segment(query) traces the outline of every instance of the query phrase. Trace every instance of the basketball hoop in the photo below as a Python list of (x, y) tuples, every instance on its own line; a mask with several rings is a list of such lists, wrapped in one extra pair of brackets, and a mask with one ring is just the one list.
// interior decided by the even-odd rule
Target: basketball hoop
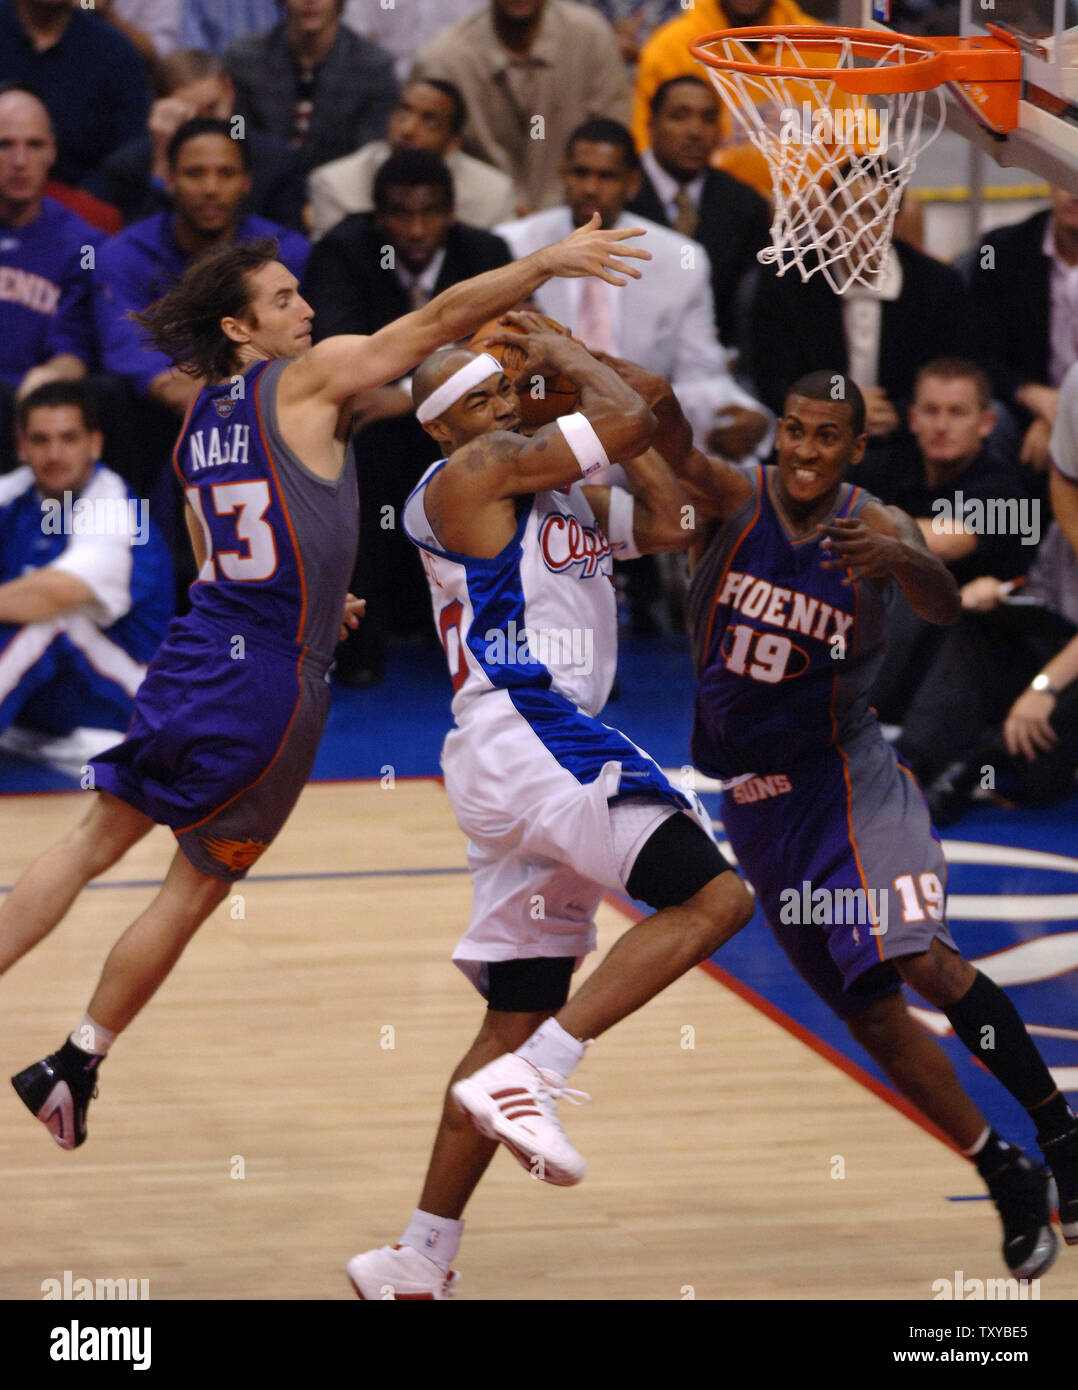
[(938, 136), (945, 116), (944, 84), (969, 106), (981, 122), (1001, 135), (1017, 126), (1022, 59), (1018, 44), (994, 28), (992, 38), (922, 38), (881, 31), (810, 26), (731, 29), (703, 36), (689, 46), (694, 57), (707, 66), (711, 81), (747, 138), (766, 160), (771, 177), (774, 212), (770, 246), (757, 254), (761, 263), (775, 265), (780, 276), (796, 265), (804, 281), (819, 272), (839, 295), (856, 286), (877, 288), (886, 267), (898, 205), (922, 151)]

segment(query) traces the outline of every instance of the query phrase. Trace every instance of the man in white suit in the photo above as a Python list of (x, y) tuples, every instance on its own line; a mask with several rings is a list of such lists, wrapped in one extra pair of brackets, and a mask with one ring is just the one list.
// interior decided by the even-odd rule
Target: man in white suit
[(653, 257), (645, 276), (611, 295), (600, 280), (554, 282), (538, 291), (534, 301), (542, 311), (570, 328), (589, 348), (632, 360), (671, 381), (700, 446), (735, 460), (751, 456), (771, 440), (770, 412), (735, 382), (729, 371), (729, 354), (715, 333), (710, 261), (703, 246), (647, 219), (623, 214), (640, 185), (638, 160), (630, 132), (618, 122), (599, 118), (578, 126), (569, 137), (562, 174), (566, 203), (519, 220), (499, 224), (495, 229), (518, 259), (583, 224), (598, 210), (605, 228), (638, 225), (647, 228), (647, 246)]

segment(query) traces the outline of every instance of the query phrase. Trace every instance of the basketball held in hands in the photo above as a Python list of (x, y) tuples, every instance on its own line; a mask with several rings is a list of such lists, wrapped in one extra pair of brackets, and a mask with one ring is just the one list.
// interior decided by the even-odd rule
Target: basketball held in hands
[[(559, 374), (550, 378), (536, 376), (533, 381), (521, 383), (518, 391), (519, 415), (522, 424), (529, 427), (545, 425), (560, 417), (573, 412), (579, 408), (579, 392), (575, 384), (565, 376)], [(514, 381), (524, 365), (527, 355), (524, 347), (508, 343), (485, 344), (483, 340), (489, 336), (516, 332), (511, 326), (503, 324), (496, 317), (483, 325), (473, 335), (470, 344), (473, 349), (487, 352), (501, 364), (510, 380)], [(553, 329), (564, 331), (563, 327), (550, 317), (538, 314), (534, 316)]]

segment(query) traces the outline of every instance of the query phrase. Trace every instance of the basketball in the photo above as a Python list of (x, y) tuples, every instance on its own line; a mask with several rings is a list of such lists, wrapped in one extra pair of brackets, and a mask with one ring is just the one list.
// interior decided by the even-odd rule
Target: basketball
[[(551, 378), (537, 378), (518, 394), (520, 423), (532, 427), (544, 425), (577, 409), (579, 405), (579, 392), (574, 382), (561, 375)], [(471, 340), (471, 347), (487, 352), (500, 362), (511, 380), (519, 373), (526, 359), (524, 348), (509, 344), (483, 345), (483, 339), (489, 336), (513, 331), (496, 318), (490, 320), (476, 331)], [(544, 323), (556, 329), (563, 328), (556, 321), (544, 315), (538, 315)]]

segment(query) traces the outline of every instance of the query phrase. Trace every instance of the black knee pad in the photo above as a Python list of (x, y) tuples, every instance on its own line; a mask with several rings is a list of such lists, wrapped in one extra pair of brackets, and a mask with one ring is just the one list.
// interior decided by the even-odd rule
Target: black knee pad
[(662, 823), (645, 843), (635, 861), (626, 886), (633, 898), (647, 903), (656, 910), (685, 903), (716, 877), (732, 868), (713, 841), (694, 818), (684, 812), (679, 812)]
[(556, 957), (513, 960), (487, 963), (488, 1010), (519, 1013), (556, 1012), (568, 999), (571, 979), (576, 962), (574, 957)]

